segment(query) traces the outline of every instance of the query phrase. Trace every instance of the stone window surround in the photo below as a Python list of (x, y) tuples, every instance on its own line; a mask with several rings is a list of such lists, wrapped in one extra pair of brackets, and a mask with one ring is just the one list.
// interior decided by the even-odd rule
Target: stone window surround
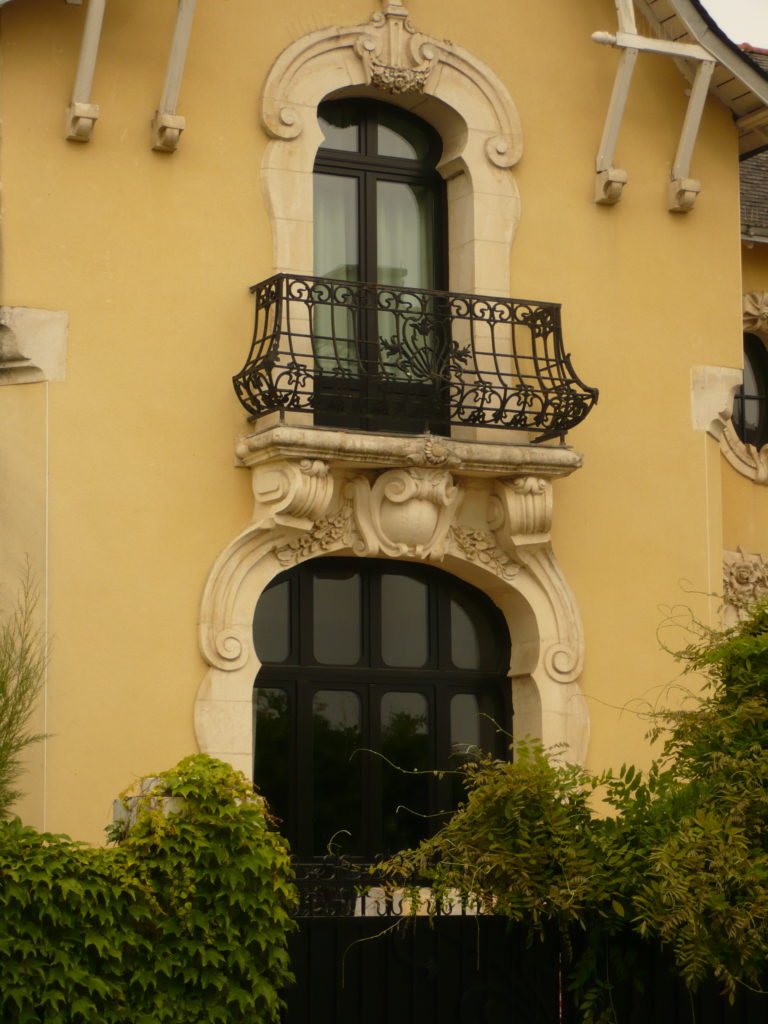
[[(519, 194), (510, 170), (522, 155), (522, 136), (517, 111), (505, 87), (488, 67), (459, 46), (416, 32), (401, 5), (387, 3), (383, 13), (376, 12), (367, 23), (343, 29), (329, 28), (305, 35), (282, 52), (268, 74), (261, 97), (261, 121), (271, 137), (262, 164), (262, 182), (273, 230), (274, 272), (311, 274), (313, 269), (313, 166), (322, 135), (317, 120), (317, 106), (323, 99), (358, 96), (368, 96), (404, 107), (434, 126), (443, 139), (444, 150), (437, 169), (446, 180), (449, 227), (449, 289), (456, 291), (508, 296), (510, 285), (510, 248), (520, 216)], [(385, 64), (391, 74), (419, 76), (414, 82), (384, 82), (378, 70)]]
[[(764, 485), (768, 484), (768, 444), (759, 449), (742, 441), (737, 434), (732, 421), (732, 412), (735, 393), (743, 382), (743, 369), (705, 366), (692, 368), (692, 395), (694, 428), (705, 430), (719, 442), (722, 454), (735, 470), (755, 483)], [(742, 295), (742, 331), (759, 337), (768, 348), (768, 292), (752, 292)]]

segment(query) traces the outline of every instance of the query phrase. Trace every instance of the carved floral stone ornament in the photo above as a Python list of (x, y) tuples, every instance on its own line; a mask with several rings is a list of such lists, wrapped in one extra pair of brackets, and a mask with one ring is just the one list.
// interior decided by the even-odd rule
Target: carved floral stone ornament
[(757, 335), (768, 344), (768, 292), (752, 292), (743, 295), (743, 328), (745, 332)]
[(371, 17), (369, 33), (361, 37), (356, 47), (365, 65), (370, 83), (388, 93), (395, 94), (422, 92), (435, 62), (435, 51), (417, 35), (404, 6), (395, 2), (387, 2), (382, 13), (376, 13)]
[(749, 607), (756, 601), (768, 595), (768, 561), (763, 555), (746, 553), (739, 547), (736, 552), (725, 552), (723, 559), (723, 590), (726, 607), (726, 619), (737, 620), (746, 617)]

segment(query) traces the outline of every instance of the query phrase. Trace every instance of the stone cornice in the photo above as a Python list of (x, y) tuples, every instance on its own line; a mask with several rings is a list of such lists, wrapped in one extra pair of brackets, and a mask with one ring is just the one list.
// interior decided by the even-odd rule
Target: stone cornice
[(483, 477), (534, 476), (550, 479), (566, 476), (583, 465), (583, 456), (569, 447), (456, 440), (428, 435), (392, 435), (326, 428), (280, 425), (240, 438), (236, 445), (236, 455), (241, 466), (253, 467), (278, 459), (303, 460), (322, 459), (334, 464), (359, 469), (418, 466), (425, 467), (445, 467), (463, 475)]

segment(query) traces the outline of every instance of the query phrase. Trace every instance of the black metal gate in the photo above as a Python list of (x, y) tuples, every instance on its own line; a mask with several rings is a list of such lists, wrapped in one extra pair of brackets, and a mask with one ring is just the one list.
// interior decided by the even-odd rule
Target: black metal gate
[(504, 919), (472, 913), (472, 908), (451, 907), (435, 917), (409, 915), (407, 899), (386, 899), (379, 889), (360, 896), (353, 874), (315, 865), (300, 871), (299, 886), (301, 897), (297, 931), (291, 936), (289, 947), (297, 983), (285, 993), (288, 1005), (284, 1024), (512, 1024), (557, 1024), (560, 1020), (559, 954), (553, 944), (539, 943), (527, 947), (522, 930), (510, 929)]

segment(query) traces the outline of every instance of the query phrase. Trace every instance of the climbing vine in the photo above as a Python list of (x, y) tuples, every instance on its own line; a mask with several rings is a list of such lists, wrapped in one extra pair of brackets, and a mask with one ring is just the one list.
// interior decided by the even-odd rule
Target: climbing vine
[(281, 990), (291, 979), (285, 943), (295, 899), (287, 845), (272, 827), (263, 802), (242, 775), (217, 760), (198, 754), (141, 786), (137, 795), (122, 798), (127, 817), (110, 830), (115, 846), (97, 850), (63, 837), (38, 833), (15, 820), (0, 825), (0, 1019), (24, 1024), (36, 1022), (140, 1024), (215, 1022), (266, 1024), (280, 1020)]

